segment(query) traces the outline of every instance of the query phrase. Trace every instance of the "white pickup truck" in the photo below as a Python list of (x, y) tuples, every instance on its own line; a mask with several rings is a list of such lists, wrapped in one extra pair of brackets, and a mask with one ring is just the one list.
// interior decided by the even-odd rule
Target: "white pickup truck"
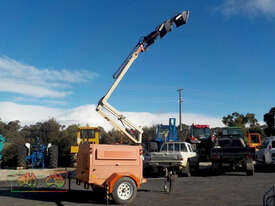
[(198, 157), (196, 153), (196, 152), (193, 151), (191, 144), (190, 144), (186, 142), (165, 142), (161, 147), (159, 152), (154, 152), (146, 153), (144, 156), (144, 169), (148, 171), (149, 170), (153, 171), (166, 168), (174, 171), (181, 175), (184, 174), (187, 176), (191, 176), (191, 170), (197, 170), (199, 165), (198, 161)]

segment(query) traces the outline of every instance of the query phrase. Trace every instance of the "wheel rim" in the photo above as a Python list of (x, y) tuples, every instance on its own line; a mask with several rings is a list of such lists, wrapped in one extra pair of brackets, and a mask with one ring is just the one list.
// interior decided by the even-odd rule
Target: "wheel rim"
[(124, 182), (120, 184), (117, 190), (117, 194), (120, 199), (123, 200), (127, 200), (131, 198), (133, 191), (132, 193), (132, 188), (130, 184), (125, 182)]

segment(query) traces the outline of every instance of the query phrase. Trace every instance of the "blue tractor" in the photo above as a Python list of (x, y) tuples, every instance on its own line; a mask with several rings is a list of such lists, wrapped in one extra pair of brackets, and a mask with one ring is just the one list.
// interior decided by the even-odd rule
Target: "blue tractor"
[(178, 136), (176, 124), (176, 118), (169, 118), (169, 125), (163, 125), (161, 124), (157, 125), (156, 134), (153, 141), (149, 142), (145, 142), (143, 143), (143, 147), (145, 151), (145, 153), (148, 152), (155, 152), (159, 151), (161, 147), (164, 142), (171, 141), (175, 142), (178, 141)]
[(157, 128), (155, 140), (156, 141), (161, 145), (165, 142), (170, 141), (178, 141), (178, 135), (176, 125), (176, 118), (169, 118), (169, 125), (163, 125), (161, 124), (157, 126)]
[(5, 139), (0, 133), (0, 168), (2, 165), (2, 153), (5, 141)]
[(52, 168), (56, 168), (58, 163), (58, 147), (55, 145), (47, 144), (49, 145), (41, 144), (39, 139), (37, 136), (34, 143), (35, 144), (25, 143), (25, 145), (19, 145), (17, 149), (18, 154), (17, 159), (17, 166), (25, 168), (26, 167), (31, 166), (32, 168), (36, 167), (37, 168), (43, 168), (47, 167)]

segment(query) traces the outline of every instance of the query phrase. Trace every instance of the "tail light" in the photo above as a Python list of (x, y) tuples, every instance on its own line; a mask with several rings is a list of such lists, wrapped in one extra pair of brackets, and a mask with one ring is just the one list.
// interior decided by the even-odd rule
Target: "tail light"
[(196, 141), (197, 139), (197, 138), (192, 136), (189, 138), (193, 141)]
[(182, 157), (178, 158), (182, 161), (185, 159)]
[(272, 145), (269, 145), (268, 149), (271, 150), (272, 150)]
[(140, 149), (139, 152), (141, 156), (143, 153), (143, 149)]

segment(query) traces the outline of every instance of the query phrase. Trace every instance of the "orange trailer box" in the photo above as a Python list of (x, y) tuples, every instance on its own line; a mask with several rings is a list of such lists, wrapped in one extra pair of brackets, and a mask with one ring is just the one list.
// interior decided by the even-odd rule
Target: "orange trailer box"
[(108, 186), (108, 192), (112, 194), (113, 199), (118, 203), (127, 203), (134, 198), (137, 188), (139, 188), (141, 183), (146, 181), (143, 177), (142, 171), (143, 169), (142, 150), (142, 146), (118, 145), (113, 145), (95, 144), (85, 143), (80, 145), (77, 160), (77, 164), (76, 177), (77, 183), (83, 182), (86, 189), (89, 185), (94, 186), (94, 185), (104, 187)]

